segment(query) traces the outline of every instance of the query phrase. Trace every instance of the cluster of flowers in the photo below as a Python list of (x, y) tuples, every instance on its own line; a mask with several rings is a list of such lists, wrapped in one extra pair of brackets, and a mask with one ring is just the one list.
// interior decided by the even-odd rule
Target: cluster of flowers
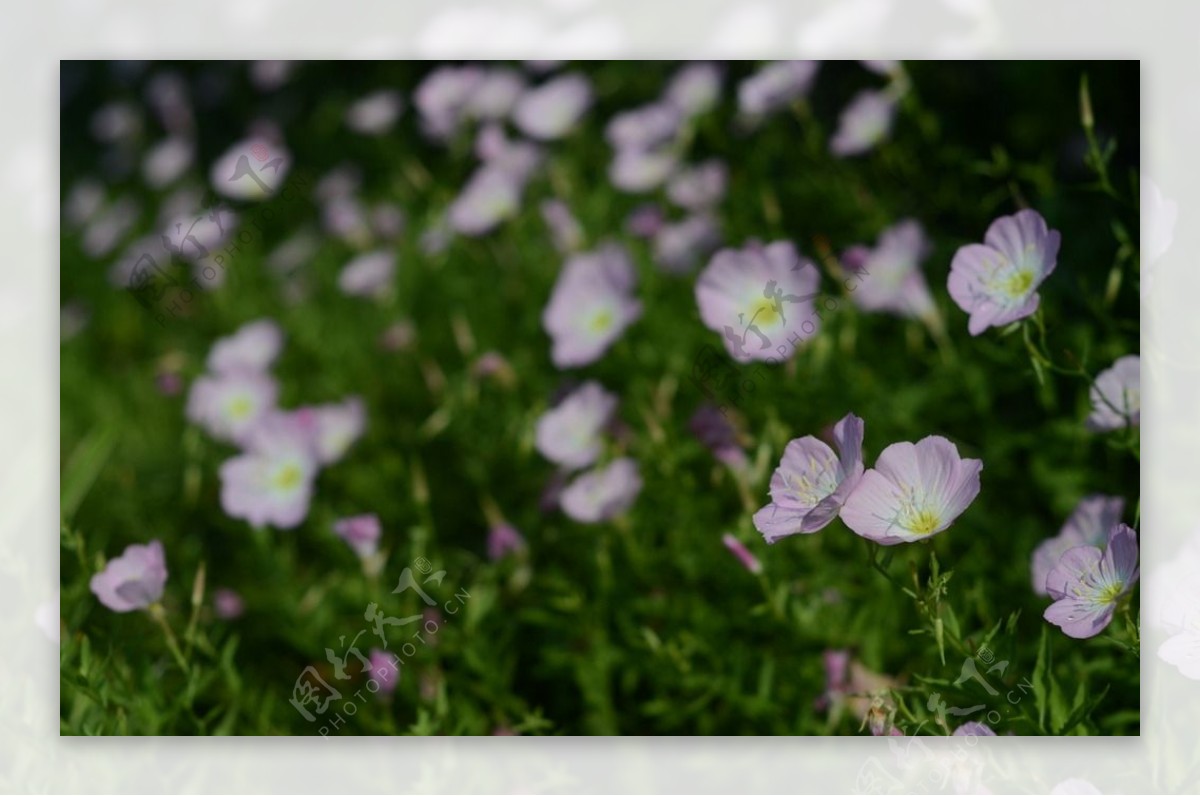
[(1043, 541), (1033, 553), (1031, 566), (1033, 589), (1038, 595), (1050, 597), (1056, 601), (1044, 612), (1045, 619), (1073, 638), (1087, 638), (1097, 635), (1110, 624), (1117, 604), (1129, 593), (1139, 576), (1137, 536), (1135, 531), (1120, 520), (1124, 505), (1123, 498), (1101, 495), (1093, 495), (1082, 499), (1057, 536)]
[(769, 544), (789, 535), (817, 532), (839, 516), (854, 533), (885, 546), (924, 540), (948, 528), (979, 494), (982, 461), (961, 458), (954, 444), (939, 436), (929, 436), (916, 443), (897, 442), (884, 449), (873, 468), (865, 471), (862, 452), (864, 422), (850, 413), (832, 428), (838, 453), (813, 435), (790, 441), (770, 484), (771, 503), (754, 514), (753, 522)]
[[(603, 435), (613, 422), (618, 399), (595, 381), (588, 381), (571, 392), (538, 419), (535, 434), (535, 446), (543, 456), (560, 467), (563, 476), (596, 464), (603, 451)], [(608, 520), (626, 511), (632, 504), (643, 486), (637, 462), (629, 457), (619, 457), (575, 477), (557, 496), (557, 503), (568, 516), (580, 522), (595, 523)]]
[(319, 469), (337, 462), (365, 429), (365, 409), (360, 398), (350, 397), (339, 403), (284, 410), (276, 406), (278, 387), (268, 370), (283, 348), (283, 333), (273, 321), (263, 320), (246, 324), (233, 335), (215, 342), (207, 361), (208, 372), (194, 382), (187, 400), (186, 416), (218, 440), (240, 446), (241, 453), (220, 466), (222, 508), (231, 516), (250, 522), (255, 528), (271, 525), (285, 529), (295, 528), (306, 518)]

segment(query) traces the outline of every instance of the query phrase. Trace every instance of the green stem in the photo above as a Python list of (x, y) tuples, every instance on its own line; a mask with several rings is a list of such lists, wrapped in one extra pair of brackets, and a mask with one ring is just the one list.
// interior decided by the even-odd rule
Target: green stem
[(167, 645), (178, 664), (185, 674), (189, 673), (189, 667), (187, 661), (182, 652), (166, 618), (165, 611), (160, 603), (153, 603), (148, 610), (150, 615), (163, 631), (166, 639)]

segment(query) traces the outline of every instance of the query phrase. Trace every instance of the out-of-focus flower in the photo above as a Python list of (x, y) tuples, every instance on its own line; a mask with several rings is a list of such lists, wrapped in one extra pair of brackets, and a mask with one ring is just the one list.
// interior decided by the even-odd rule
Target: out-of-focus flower
[(1116, 360), (1112, 366), (1099, 374), (1089, 392), (1092, 410), (1086, 422), (1087, 427), (1094, 431), (1110, 431), (1140, 424), (1140, 356), (1128, 355)]
[(370, 666), (370, 678), (378, 684), (377, 692), (384, 695), (392, 694), (397, 686), (401, 677), (400, 669), (392, 663), (398, 657), (378, 648), (373, 648), (367, 653)]
[(91, 116), (91, 131), (98, 141), (105, 143), (113, 143), (130, 140), (141, 131), (142, 119), (137, 107), (133, 103), (126, 101), (113, 101), (102, 106)]
[(244, 613), (245, 608), (244, 599), (235, 591), (228, 588), (220, 588), (214, 591), (213, 600), (215, 613), (220, 619), (230, 620), (238, 618)]
[(619, 113), (610, 120), (605, 129), (605, 138), (614, 149), (649, 150), (671, 140), (678, 134), (682, 120), (681, 111), (673, 105), (663, 102), (656, 102)]
[(292, 159), (288, 149), (266, 137), (256, 137), (237, 142), (215, 161), (210, 171), (210, 182), (217, 193), (233, 199), (260, 201), (273, 196), (281, 187), (291, 167)]
[(207, 367), (212, 373), (220, 374), (238, 371), (267, 371), (282, 351), (285, 336), (277, 323), (269, 319), (262, 319), (244, 325), (231, 335), (217, 340), (210, 350), (207, 360)]
[(1138, 547), (1136, 531), (1122, 523), (1111, 528), (1106, 549), (1102, 552), (1098, 547), (1084, 545), (1072, 548), (1062, 555), (1047, 577), (1046, 589), (1055, 602), (1044, 611), (1044, 618), (1050, 623), (1059, 626), (1067, 636), (1080, 639), (1093, 637), (1103, 631), (1111, 621), (1118, 601), (1129, 593), (1138, 578)]
[(194, 132), (195, 125), (187, 81), (179, 72), (170, 71), (157, 73), (147, 82), (145, 92), (147, 102), (154, 110), (165, 129), (173, 134), (190, 135)]
[(506, 523), (499, 523), (490, 527), (487, 540), (487, 547), (489, 559), (495, 561), (503, 558), (510, 554), (517, 553), (525, 549), (526, 541), (517, 529)]
[(467, 98), (464, 109), (470, 117), (481, 120), (499, 120), (508, 115), (525, 90), (525, 81), (519, 73), (509, 68), (499, 67), (487, 70), (475, 85)]
[(77, 300), (73, 300), (64, 304), (60, 311), (60, 341), (65, 342), (76, 336), (86, 328), (90, 318), (90, 312), (85, 304)]
[(128, 546), (120, 557), (110, 560), (104, 569), (91, 578), (89, 586), (101, 603), (114, 612), (126, 612), (147, 608), (158, 601), (162, 596), (168, 575), (163, 547), (160, 541), (154, 540), (145, 545), (135, 544)]
[(721, 84), (721, 68), (712, 62), (693, 62), (682, 67), (672, 78), (664, 92), (665, 100), (680, 111), (687, 118), (697, 116), (711, 110), (716, 104), (720, 96)]
[(513, 111), (513, 123), (525, 134), (535, 139), (545, 141), (561, 138), (573, 128), (592, 102), (592, 88), (588, 79), (579, 74), (566, 74), (554, 78), (526, 92), (517, 103)]
[(1047, 595), (1046, 580), (1049, 573), (1067, 550), (1079, 546), (1102, 546), (1107, 538), (1110, 530), (1120, 521), (1124, 506), (1123, 498), (1096, 494), (1083, 498), (1079, 503), (1056, 536), (1044, 540), (1033, 552), (1031, 566), (1032, 582), (1034, 593), (1043, 596)]
[(352, 444), (364, 433), (366, 425), (366, 409), (361, 397), (351, 396), (339, 402), (298, 409), (290, 414), (295, 422), (310, 436), (317, 460), (324, 467), (341, 459)]
[(139, 204), (127, 195), (116, 199), (95, 214), (84, 230), (81, 244), (85, 253), (92, 258), (100, 258), (108, 255), (126, 236), (137, 221), (140, 214)]
[(403, 111), (403, 99), (398, 91), (385, 89), (373, 92), (357, 100), (346, 111), (346, 124), (353, 131), (366, 135), (381, 135), (391, 130)]
[(516, 380), (516, 373), (506, 358), (497, 351), (488, 351), (479, 356), (472, 365), (471, 374), (477, 378), (492, 378), (507, 386), (514, 384)]
[(668, 149), (653, 150), (631, 149), (623, 149), (616, 152), (609, 169), (609, 177), (614, 186), (623, 191), (634, 193), (642, 193), (660, 186), (674, 171), (678, 162), (676, 153)]
[(678, 222), (661, 224), (654, 235), (653, 244), (654, 261), (666, 272), (673, 274), (682, 274), (690, 272), (701, 259), (712, 252), (721, 242), (721, 232), (714, 218), (706, 213), (696, 213)]
[(903, 442), (890, 445), (880, 455), (874, 468), (866, 471), (843, 505), (840, 515), (844, 523), (859, 535), (885, 545), (925, 540), (949, 527), (966, 509), (980, 492), (981, 460), (961, 458), (955, 445), (941, 436), (928, 436), (916, 443)]
[(321, 219), (323, 230), (357, 248), (369, 245), (371, 241), (371, 234), (366, 211), (360, 199), (356, 195), (335, 196), (321, 206)]
[(952, 736), (996, 736), (996, 733), (986, 724), (981, 722), (974, 721), (964, 723), (955, 729)]
[(601, 451), (601, 433), (610, 421), (617, 406), (617, 398), (595, 381), (588, 381), (565, 397), (559, 404), (546, 411), (537, 421), (535, 436), (535, 447), (547, 459), (565, 468), (576, 469), (590, 465), (598, 459)]
[(182, 390), (183, 384), (183, 380), (179, 373), (172, 371), (163, 371), (155, 375), (155, 385), (159, 392), (163, 395), (171, 397), (178, 395)]
[(267, 92), (274, 91), (282, 87), (288, 81), (298, 65), (296, 61), (288, 60), (260, 60), (250, 63), (249, 72), (252, 84), (261, 92)]
[(886, 312), (909, 318), (928, 318), (936, 311), (933, 299), (921, 268), (921, 262), (930, 254), (931, 246), (920, 224), (916, 220), (906, 219), (882, 231), (874, 249), (863, 246), (850, 247), (842, 256), (842, 262), (848, 269), (862, 276), (851, 296), (853, 302), (865, 310)]
[(288, 529), (298, 526), (307, 516), (318, 465), (311, 435), (296, 419), (283, 413), (272, 413), (256, 424), (247, 439), (245, 452), (223, 463), (219, 470), (222, 508), (229, 516), (247, 521), (257, 529), (267, 525)]
[(164, 251), (191, 263), (196, 284), (207, 290), (217, 289), (224, 284), (227, 270), (223, 256), (218, 253), (239, 226), (238, 215), (223, 205), (213, 205), (171, 219), (162, 230), (161, 241)]
[(440, 139), (450, 138), (457, 130), (467, 104), (472, 94), (484, 77), (484, 71), (476, 66), (441, 66), (429, 73), (417, 87), (413, 99), (421, 117), (422, 128), (430, 136)]
[(192, 164), (194, 156), (194, 147), (190, 140), (172, 135), (152, 147), (147, 153), (142, 163), (142, 175), (148, 186), (155, 189), (161, 189), (176, 181)]
[(395, 268), (395, 256), (392, 251), (380, 250), (362, 254), (355, 257), (343, 268), (338, 278), (339, 289), (347, 295), (362, 297), (375, 297), (383, 294), (390, 288)]
[(717, 204), (725, 195), (728, 179), (728, 170), (724, 163), (718, 160), (710, 159), (694, 166), (680, 170), (670, 180), (667, 187), (667, 194), (671, 201), (683, 208), (693, 211), (707, 209)]
[(665, 221), (663, 210), (658, 205), (650, 204), (643, 204), (635, 208), (626, 219), (626, 228), (633, 236), (647, 238), (654, 236), (662, 227)]
[(769, 544), (789, 535), (816, 532), (832, 522), (857, 486), (864, 473), (862, 453), (864, 426), (863, 420), (851, 413), (842, 418), (833, 428), (833, 436), (838, 449), (836, 454), (826, 443), (811, 435), (790, 441), (770, 483), (771, 503), (754, 514), (753, 522)]
[(367, 558), (374, 555), (377, 551), (382, 534), (381, 524), (378, 516), (374, 514), (363, 514), (339, 519), (334, 522), (333, 527), (334, 533), (345, 541), (355, 552), (361, 558)]
[(407, 320), (401, 320), (389, 325), (380, 336), (379, 343), (380, 347), (387, 351), (397, 352), (411, 348), (416, 338), (416, 329), (412, 322)]
[(846, 157), (864, 153), (872, 149), (889, 136), (896, 111), (896, 99), (886, 91), (865, 90), (858, 93), (841, 113), (838, 127), (830, 142), (830, 150), (835, 156)]
[(790, 242), (780, 241), (763, 246), (752, 244), (740, 249), (725, 249), (716, 253), (697, 280), (695, 291), (702, 321), (709, 329), (721, 333), (727, 351), (739, 362), (780, 359), (779, 347), (787, 340), (811, 338), (820, 326), (812, 305), (819, 286), (819, 272), (809, 261), (802, 260)]
[(807, 95), (816, 76), (819, 62), (810, 60), (791, 60), (770, 63), (751, 76), (742, 81), (738, 88), (739, 111), (747, 117), (761, 117)]
[(863, 60), (859, 62), (867, 69), (877, 74), (884, 76), (889, 76), (898, 72), (901, 68), (901, 62), (897, 60)]
[(737, 471), (748, 467), (748, 460), (745, 452), (739, 442), (737, 430), (720, 408), (710, 404), (702, 404), (689, 420), (689, 431), (719, 460)]
[(447, 220), (454, 230), (467, 236), (478, 236), (489, 232), (501, 223), (515, 215), (519, 207), (523, 187), (520, 180), (504, 168), (488, 166), (477, 169), (447, 211)]
[(948, 281), (948, 292), (961, 309), (969, 313), (969, 332), (977, 336), (990, 327), (1004, 325), (1033, 314), (1039, 305), (1038, 286), (1055, 270), (1061, 239), (1059, 231), (1049, 229), (1044, 219), (1034, 210), (1028, 209), (995, 220), (986, 231), (984, 244), (971, 244), (961, 247), (954, 256)]
[[(848, 709), (858, 721), (863, 722), (874, 716), (878, 724), (880, 718), (885, 720), (896, 707), (888, 691), (894, 684), (894, 679), (868, 669), (860, 662), (852, 659), (847, 650), (827, 650), (823, 656), (826, 678), (826, 691), (817, 701), (816, 708), (830, 711), (835, 716)], [(886, 727), (876, 727), (881, 731), (874, 734), (882, 734)]]
[(551, 233), (556, 248), (562, 253), (568, 253), (579, 249), (583, 243), (583, 230), (564, 201), (557, 199), (549, 199), (542, 202), (540, 206), (540, 212)]
[(637, 277), (627, 251), (618, 245), (607, 245), (592, 252), (576, 254), (569, 258), (561, 271), (542, 316), (543, 326), (553, 341), (551, 359), (558, 368), (580, 367), (597, 361), (633, 322), (641, 316), (642, 303), (631, 296)]
[(722, 538), (723, 545), (737, 558), (744, 568), (753, 574), (757, 575), (762, 573), (763, 569), (761, 562), (752, 554), (746, 546), (731, 533), (725, 533)]
[(272, 271), (282, 276), (286, 276), (296, 271), (311, 259), (319, 245), (319, 239), (315, 232), (308, 228), (303, 228), (290, 236), (272, 250), (266, 259), (266, 265)]
[(577, 477), (561, 494), (561, 507), (568, 516), (580, 522), (591, 523), (605, 521), (625, 512), (633, 504), (643, 485), (637, 462), (625, 456)]
[(404, 230), (406, 219), (404, 212), (397, 205), (385, 202), (374, 205), (370, 212), (370, 223), (372, 231), (380, 238), (388, 240), (398, 237)]
[(105, 193), (103, 185), (96, 180), (89, 178), (78, 180), (71, 188), (63, 204), (63, 213), (65, 219), (71, 227), (81, 227), (94, 217), (104, 205)]
[(189, 393), (186, 410), (188, 420), (201, 426), (216, 439), (237, 444), (243, 443), (253, 428), (276, 404), (278, 385), (270, 375), (259, 371), (232, 371), (225, 373), (200, 376), (193, 384)]

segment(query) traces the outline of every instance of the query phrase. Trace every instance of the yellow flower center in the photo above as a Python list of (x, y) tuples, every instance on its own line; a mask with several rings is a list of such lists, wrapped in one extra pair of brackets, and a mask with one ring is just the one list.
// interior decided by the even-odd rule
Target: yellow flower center
[(283, 491), (289, 491), (298, 486), (302, 478), (302, 473), (300, 468), (294, 464), (287, 464), (275, 473), (273, 480), (274, 486)]
[(607, 308), (599, 311), (592, 317), (588, 325), (590, 331), (598, 334), (603, 333), (611, 328), (615, 320), (613, 312)]
[(914, 515), (905, 523), (909, 531), (913, 533), (923, 535), (928, 534), (935, 530), (940, 523), (940, 519), (937, 514), (932, 511), (926, 509), (918, 512)]
[(751, 325), (772, 327), (784, 318), (774, 300), (766, 298), (761, 298), (750, 307), (745, 319), (747, 328)]
[(1115, 582), (1106, 585), (1100, 590), (1097, 596), (1098, 601), (1104, 604), (1115, 602), (1122, 592), (1123, 584), (1119, 582)]
[(1032, 284), (1034, 279), (1032, 271), (1020, 270), (1007, 277), (1000, 285), (1000, 289), (1011, 297), (1016, 298), (1023, 296)]
[(253, 409), (253, 402), (248, 396), (237, 396), (229, 403), (228, 410), (228, 414), (232, 419), (239, 420), (246, 418)]

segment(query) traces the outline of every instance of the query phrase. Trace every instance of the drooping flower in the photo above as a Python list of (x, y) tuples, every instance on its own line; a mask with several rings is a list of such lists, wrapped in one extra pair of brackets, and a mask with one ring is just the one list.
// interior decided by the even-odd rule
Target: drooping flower
[(720, 229), (713, 217), (701, 211), (680, 221), (660, 224), (653, 236), (653, 252), (655, 261), (666, 273), (683, 274), (690, 272), (700, 260), (720, 244), (722, 238)]
[(339, 289), (348, 296), (369, 297), (378, 296), (387, 291), (391, 284), (395, 268), (395, 256), (391, 251), (379, 250), (358, 255), (345, 265), (339, 275), (338, 282)]
[(608, 465), (596, 468), (578, 477), (562, 491), (560, 500), (563, 511), (571, 518), (583, 523), (594, 523), (607, 520), (625, 512), (633, 504), (643, 485), (637, 462), (630, 458), (624, 457), (612, 461)]
[(719, 202), (725, 195), (728, 179), (728, 169), (722, 161), (711, 159), (677, 172), (668, 183), (667, 194), (671, 201), (684, 209), (696, 211), (710, 208)]
[(191, 166), (194, 156), (194, 145), (189, 139), (182, 136), (170, 136), (152, 147), (146, 154), (142, 163), (142, 175), (148, 186), (155, 189), (165, 188), (174, 182)]
[(221, 619), (230, 620), (238, 618), (244, 613), (245, 607), (243, 598), (233, 589), (225, 588), (219, 588), (214, 591), (213, 602), (215, 613)]
[(217, 374), (230, 373), (238, 371), (251, 372), (267, 371), (282, 351), (284, 336), (279, 324), (269, 319), (261, 319), (244, 325), (231, 335), (218, 339), (211, 348), (207, 360), (207, 366), (210, 371)]
[(1047, 595), (1046, 582), (1048, 574), (1067, 550), (1082, 545), (1099, 547), (1103, 545), (1111, 529), (1120, 522), (1124, 506), (1123, 498), (1096, 494), (1086, 497), (1081, 500), (1056, 536), (1045, 540), (1033, 551), (1031, 567), (1033, 591), (1040, 596)]
[(744, 469), (749, 463), (746, 454), (739, 441), (737, 430), (722, 410), (715, 405), (706, 403), (698, 408), (689, 421), (689, 430), (718, 460), (735, 469)]
[(761, 562), (752, 554), (746, 546), (731, 533), (725, 533), (722, 538), (723, 545), (737, 558), (744, 568), (753, 574), (757, 575), (762, 573), (763, 569)]
[(1122, 523), (1111, 528), (1106, 549), (1085, 545), (1072, 548), (1064, 553), (1047, 577), (1046, 585), (1048, 593), (1056, 601), (1044, 611), (1044, 619), (1060, 627), (1067, 636), (1080, 639), (1094, 637), (1111, 623), (1116, 604), (1132, 589), (1138, 578), (1138, 547), (1136, 531)]
[(836, 718), (843, 710), (847, 710), (860, 722), (871, 720), (873, 734), (891, 734), (887, 727), (888, 718), (896, 708), (889, 691), (895, 683), (893, 678), (870, 670), (859, 661), (853, 659), (847, 650), (828, 650), (822, 655), (826, 676), (826, 688), (824, 694), (816, 700), (816, 707), (821, 710), (827, 710)]
[(315, 479), (319, 468), (311, 434), (293, 415), (275, 412), (262, 419), (255, 427), (247, 440), (245, 452), (223, 463), (219, 469), (222, 508), (229, 516), (247, 521), (257, 529), (270, 524), (283, 529), (295, 528), (307, 516)]
[(498, 523), (490, 527), (487, 540), (488, 558), (493, 561), (499, 560), (510, 554), (517, 553), (525, 549), (526, 543), (522, 534), (514, 527), (506, 523)]
[(838, 449), (837, 455), (826, 443), (811, 435), (789, 442), (770, 483), (771, 502), (753, 516), (755, 526), (770, 544), (788, 535), (815, 532), (825, 527), (838, 515), (863, 476), (864, 468), (862, 453), (864, 422), (852, 413), (842, 418), (833, 428), (833, 436)]
[(890, 445), (880, 455), (873, 469), (867, 470), (841, 509), (841, 518), (855, 533), (884, 545), (924, 540), (948, 528), (979, 494), (982, 461), (973, 459), (962, 459), (953, 443), (941, 436), (928, 436), (916, 443), (903, 442)]
[(535, 434), (535, 447), (547, 459), (565, 468), (576, 469), (588, 466), (596, 461), (602, 449), (601, 432), (608, 425), (617, 406), (617, 398), (595, 381), (588, 381), (567, 396), (556, 406), (548, 410), (538, 419)]
[(398, 656), (378, 648), (372, 648), (368, 654), (370, 679), (375, 681), (378, 685), (377, 692), (383, 695), (391, 694), (397, 686), (401, 677), (401, 670), (393, 662)]
[(851, 297), (855, 304), (866, 310), (886, 312), (909, 318), (925, 318), (936, 312), (933, 299), (921, 268), (921, 262), (930, 254), (931, 246), (920, 224), (916, 220), (906, 219), (882, 231), (874, 249), (863, 246), (853, 246), (843, 254), (842, 261), (847, 269), (862, 275)]
[(561, 138), (573, 128), (592, 102), (592, 87), (588, 79), (581, 74), (565, 74), (552, 79), (524, 93), (514, 107), (512, 118), (518, 129), (533, 139), (545, 141)]
[(864, 90), (856, 95), (841, 113), (838, 127), (830, 142), (830, 150), (835, 156), (844, 157), (862, 154), (872, 149), (889, 136), (896, 111), (896, 99), (887, 91)]
[(345, 541), (360, 558), (369, 558), (377, 552), (382, 533), (381, 523), (377, 514), (364, 514), (339, 519), (334, 522), (333, 527), (334, 533)]
[(987, 724), (976, 721), (966, 722), (956, 728), (952, 734), (954, 736), (996, 736), (996, 734)]
[(597, 361), (621, 335), (642, 314), (642, 303), (631, 296), (637, 278), (631, 260), (625, 248), (615, 245), (608, 245), (591, 252), (573, 255), (568, 259), (561, 272), (542, 315), (543, 326), (553, 341), (551, 359), (558, 368), (580, 367)]
[(541, 202), (540, 211), (543, 219), (550, 230), (556, 249), (562, 253), (569, 253), (578, 249), (582, 246), (584, 237), (583, 230), (566, 203), (558, 199), (551, 199)]
[(1116, 360), (1112, 366), (1099, 374), (1088, 393), (1092, 404), (1092, 411), (1087, 420), (1087, 428), (1096, 431), (1110, 431), (1140, 424), (1140, 356), (1128, 355)]
[(224, 152), (214, 163), (210, 171), (210, 180), (215, 191), (231, 199), (261, 201), (274, 195), (281, 187), (290, 169), (292, 160), (289, 151), (278, 143), (265, 136), (258, 136), (237, 142)]
[(813, 299), (817, 296), (820, 278), (815, 266), (800, 257), (791, 242), (779, 241), (764, 246), (753, 244), (741, 249), (725, 249), (716, 253), (699, 277), (695, 289), (701, 317), (708, 329), (721, 333), (727, 351), (739, 362), (781, 359), (779, 348), (789, 345), (792, 353), (796, 350), (795, 340), (808, 341), (820, 326), (813, 308)]
[(769, 63), (738, 86), (739, 109), (742, 114), (751, 118), (763, 116), (807, 95), (815, 78), (819, 63), (812, 60), (789, 60)]
[(978, 335), (991, 326), (1002, 326), (1033, 314), (1039, 305), (1038, 286), (1055, 270), (1061, 239), (1059, 231), (1049, 229), (1044, 219), (1034, 210), (1028, 209), (997, 219), (988, 227), (983, 244), (971, 244), (961, 247), (954, 256), (948, 281), (948, 290), (955, 303), (970, 315), (968, 328), (972, 335)]
[(160, 541), (154, 540), (145, 545), (135, 544), (128, 546), (121, 556), (109, 561), (103, 570), (92, 577), (88, 586), (101, 603), (114, 612), (126, 612), (147, 608), (158, 601), (162, 596), (168, 575), (163, 547)]
[(199, 377), (193, 384), (189, 393), (186, 410), (188, 420), (201, 426), (217, 440), (241, 444), (256, 425), (275, 405), (278, 385), (270, 375), (259, 371), (238, 370)]
[(346, 111), (346, 124), (352, 130), (364, 135), (381, 135), (391, 130), (400, 116), (404, 106), (402, 97), (398, 91), (385, 89), (370, 93), (356, 101)]

